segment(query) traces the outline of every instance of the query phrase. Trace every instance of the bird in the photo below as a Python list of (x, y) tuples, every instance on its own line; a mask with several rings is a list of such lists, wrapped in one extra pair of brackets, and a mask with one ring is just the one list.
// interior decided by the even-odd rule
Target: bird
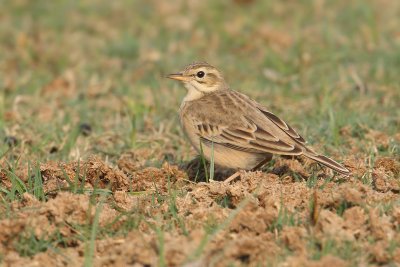
[(255, 171), (271, 160), (273, 155), (298, 156), (302, 155), (315, 161), (343, 175), (349, 175), (350, 171), (339, 163), (327, 157), (316, 152), (308, 145), (303, 137), (287, 123), (262, 105), (244, 94), (230, 88), (221, 72), (215, 67), (205, 62), (195, 62), (188, 65), (180, 72), (167, 75), (168, 78), (182, 82), (187, 91), (186, 95), (183, 99), (179, 111), (180, 123), (191, 144), (199, 154), (201, 153), (209, 161), (213, 158), (215, 164), (219, 166), (237, 170), (237, 172), (224, 181), (230, 182), (240, 176), (239, 170)]

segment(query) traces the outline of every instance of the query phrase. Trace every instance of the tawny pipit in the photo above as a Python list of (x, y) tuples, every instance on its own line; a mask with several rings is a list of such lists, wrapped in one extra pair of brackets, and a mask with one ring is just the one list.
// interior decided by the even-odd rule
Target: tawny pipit
[(169, 78), (183, 82), (188, 92), (183, 101), (180, 108), (180, 118), (182, 127), (194, 147), (198, 152), (202, 151), (208, 161), (213, 154), (215, 164), (225, 167), (236, 169), (251, 170), (257, 169), (272, 158), (272, 154), (285, 155), (303, 155), (316, 161), (342, 174), (349, 175), (349, 170), (333, 160), (317, 153), (307, 146), (305, 140), (289, 125), (255, 101), (245, 95), (230, 89), (219, 70), (205, 62), (189, 64), (182, 72), (168, 75)]

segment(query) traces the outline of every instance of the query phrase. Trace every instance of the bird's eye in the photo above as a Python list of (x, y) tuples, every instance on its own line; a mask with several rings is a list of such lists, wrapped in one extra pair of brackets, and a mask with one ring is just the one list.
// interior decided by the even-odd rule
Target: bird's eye
[(199, 78), (203, 78), (205, 75), (206, 74), (202, 71), (198, 71), (200, 72), (197, 72), (197, 77)]

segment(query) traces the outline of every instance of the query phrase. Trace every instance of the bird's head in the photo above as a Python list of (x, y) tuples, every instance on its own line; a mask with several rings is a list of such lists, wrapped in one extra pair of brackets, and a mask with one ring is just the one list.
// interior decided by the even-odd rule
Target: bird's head
[(185, 67), (184, 70), (178, 73), (168, 75), (167, 77), (171, 79), (177, 80), (183, 82), (184, 86), (189, 90), (188, 94), (196, 94), (200, 96), (219, 90), (228, 89), (227, 85), (222, 75), (219, 70), (209, 64), (205, 62), (201, 62), (197, 63), (193, 63)]

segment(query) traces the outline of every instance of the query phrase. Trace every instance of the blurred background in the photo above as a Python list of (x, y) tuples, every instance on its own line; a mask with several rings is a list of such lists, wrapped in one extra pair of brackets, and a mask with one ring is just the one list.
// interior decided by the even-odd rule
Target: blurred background
[(131, 151), (146, 164), (157, 165), (165, 159), (176, 162), (189, 159), (194, 154), (180, 129), (177, 113), (181, 100), (186, 92), (182, 86), (164, 78), (166, 74), (178, 71), (193, 61), (206, 61), (220, 69), (233, 89), (246, 93), (289, 122), (317, 148), (331, 154), (381, 153), (386, 154), (398, 153), (398, 147), (394, 145), (399, 131), (400, 77), (400, 2), (391, 0), (355, 1), (340, 0), (264, 1), (251, 0), (203, 1), (105, 1), (97, 0), (75, 1), (42, 1), (17, 0), (1, 1), (0, 18), (0, 90), (1, 161), (9, 160), (11, 149), (20, 159), (39, 160), (73, 160), (95, 154), (112, 161)]

